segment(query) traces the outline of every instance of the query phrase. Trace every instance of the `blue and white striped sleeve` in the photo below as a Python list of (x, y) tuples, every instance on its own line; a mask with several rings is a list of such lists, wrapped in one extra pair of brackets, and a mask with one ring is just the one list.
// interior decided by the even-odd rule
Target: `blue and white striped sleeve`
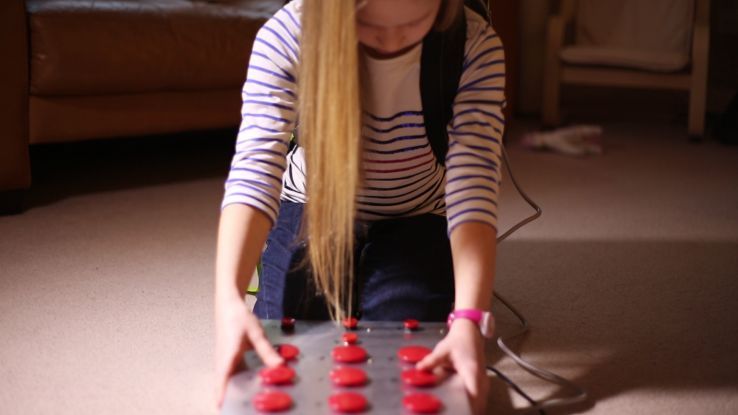
[(473, 29), (476, 33), (469, 33), (465, 54), (463, 70), (453, 108), (453, 117), (448, 127), (449, 147), (446, 159), (446, 205), (449, 236), (458, 225), (467, 222), (480, 222), (488, 224), (497, 230), (497, 204), (500, 181), (501, 142), (504, 129), (502, 109), (504, 105), (505, 71), (503, 46), (500, 39), (491, 27), (481, 24)]
[(299, 22), (294, 7), (288, 4), (267, 21), (259, 31), (254, 42), (247, 72), (247, 78), (242, 91), (242, 119), (236, 142), (236, 149), (225, 185), (225, 193), (221, 208), (234, 203), (249, 205), (265, 213), (274, 223), (278, 214), (282, 187), (282, 177), (286, 167), (286, 154), (296, 118), (297, 63), (299, 52)]

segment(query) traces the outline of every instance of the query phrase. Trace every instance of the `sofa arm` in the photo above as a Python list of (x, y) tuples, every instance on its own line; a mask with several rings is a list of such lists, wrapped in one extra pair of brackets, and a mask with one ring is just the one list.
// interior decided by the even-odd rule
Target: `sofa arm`
[(0, 175), (0, 194), (11, 190), (16, 195), (18, 190), (28, 188), (31, 182), (28, 134), (28, 78), (29, 74), (28, 61), (28, 33), (25, 0), (2, 0), (0, 4), (0, 54), (3, 58), (4, 65), (0, 65), (0, 106)]

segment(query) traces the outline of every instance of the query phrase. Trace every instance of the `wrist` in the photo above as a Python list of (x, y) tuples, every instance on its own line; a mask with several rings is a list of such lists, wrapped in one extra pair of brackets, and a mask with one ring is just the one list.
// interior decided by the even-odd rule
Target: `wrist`
[(216, 287), (215, 292), (215, 301), (216, 305), (223, 305), (232, 303), (237, 302), (244, 302), (245, 294), (242, 294), (238, 288), (234, 286), (229, 286), (227, 287)]
[(470, 320), (466, 319), (455, 319), (448, 327), (448, 332), (450, 333), (458, 331), (471, 332), (481, 336), (481, 331), (478, 325), (474, 322)]
[(450, 330), (455, 324), (453, 323), (461, 324), (467, 326), (474, 326), (485, 338), (491, 338), (494, 333), (494, 318), (491, 313), (491, 312), (479, 309), (456, 309), (450, 313), (447, 320), (447, 324)]
[[(492, 295), (485, 295), (476, 289), (472, 290), (466, 290), (462, 289), (457, 290), (454, 303), (454, 310), (474, 309), (487, 310), (491, 310), (492, 299)], [(468, 284), (472, 287), (479, 284)]]

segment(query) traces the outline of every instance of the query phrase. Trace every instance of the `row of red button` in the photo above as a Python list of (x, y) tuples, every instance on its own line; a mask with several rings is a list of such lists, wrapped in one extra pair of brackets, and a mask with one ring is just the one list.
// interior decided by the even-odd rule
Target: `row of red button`
[[(407, 395), (403, 398), (403, 406), (409, 411), (416, 413), (436, 413), (440, 410), (442, 405), (441, 401), (431, 394), (425, 393), (414, 392)], [(437, 385), (437, 377), (431, 372), (420, 370), (413, 368), (404, 369), (401, 373), (401, 380), (407, 385), (417, 387), (431, 387)], [(405, 363), (414, 365), (431, 353), (431, 349), (423, 346), (407, 346), (397, 350), (397, 356), (399, 360)], [(417, 329), (416, 321), (410, 325), (414, 325)], [(407, 320), (404, 327), (408, 327)]]
[[(358, 333), (352, 331), (348, 331), (342, 334), (341, 339), (344, 345), (335, 347), (332, 352), (332, 356), (335, 362), (344, 364), (361, 363), (368, 359), (368, 354), (363, 347), (356, 345), (359, 341)], [(333, 394), (329, 399), (329, 406), (334, 412), (343, 413), (356, 413), (365, 411), (369, 405), (364, 395), (357, 392), (344, 391)], [(363, 369), (350, 366), (338, 366), (331, 370), (329, 376), (334, 385), (341, 387), (357, 387), (365, 385), (368, 381), (368, 377)], [(355, 330), (358, 326), (358, 320), (352, 317), (343, 320), (343, 325), (348, 330)]]
[[(293, 401), (289, 394), (281, 391), (265, 391), (256, 394), (252, 400), (252, 404), (257, 411), (270, 413), (275, 412), (279, 412), (287, 410), (293, 406)], [(268, 385), (281, 385), (293, 383), (296, 373), (291, 367), (284, 365), (271, 368), (264, 368), (259, 373), (263, 384)], [(277, 351), (286, 362), (296, 359), (300, 352), (296, 346), (289, 344), (281, 344), (276, 346)], [(292, 326), (294, 326), (294, 320), (292, 320)]]
[[(293, 403), (291, 398), (287, 393), (279, 391), (269, 391), (256, 394), (252, 401), (255, 409), (261, 412), (279, 412), (284, 411), (292, 407)], [(353, 413), (362, 412), (366, 410), (368, 403), (365, 397), (359, 393), (353, 392), (342, 392), (331, 395), (328, 401), (332, 410), (341, 413)], [(403, 399), (403, 405), (407, 410), (417, 413), (435, 413), (439, 411), (441, 407), (441, 402), (432, 395), (421, 393), (413, 393), (406, 395)]]
[[(412, 331), (420, 329), (420, 324), (418, 320), (412, 319), (406, 319), (403, 323), (404, 328)], [(355, 330), (358, 326), (358, 319), (352, 317), (344, 319), (342, 323), (344, 327), (350, 330)], [(294, 319), (292, 319), (293, 323), (294, 325)], [(284, 323), (283, 326), (284, 329)]]

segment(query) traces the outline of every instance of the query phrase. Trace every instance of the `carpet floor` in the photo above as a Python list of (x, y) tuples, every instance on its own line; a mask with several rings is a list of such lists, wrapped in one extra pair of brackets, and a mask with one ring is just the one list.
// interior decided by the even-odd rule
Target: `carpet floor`
[[(605, 123), (605, 155), (580, 159), (523, 150), (515, 142), (531, 126), (521, 123), (511, 131), (509, 154), (518, 181), (543, 209), (543, 217), (503, 242), (498, 251), (497, 289), (527, 317), (532, 331), (511, 345), (531, 362), (575, 381), (590, 393), (586, 402), (547, 413), (630, 414), (738, 414), (738, 150), (709, 141), (695, 145), (686, 141), (682, 126), (664, 122), (610, 122)], [(34, 185), (29, 194), (30, 208), (22, 215), (0, 217), (0, 413), (13, 414), (214, 414), (212, 357), (212, 287), (216, 224), (233, 140), (230, 132), (36, 147), (33, 151)], [(528, 375), (489, 344), (490, 361), (535, 399), (572, 394)], [(490, 414), (522, 414), (527, 402), (496, 378), (490, 398)], [(504, 230), (531, 212), (505, 179), (500, 204), (500, 230)], [(500, 334), (506, 336), (518, 330), (514, 317), (496, 303)]]

